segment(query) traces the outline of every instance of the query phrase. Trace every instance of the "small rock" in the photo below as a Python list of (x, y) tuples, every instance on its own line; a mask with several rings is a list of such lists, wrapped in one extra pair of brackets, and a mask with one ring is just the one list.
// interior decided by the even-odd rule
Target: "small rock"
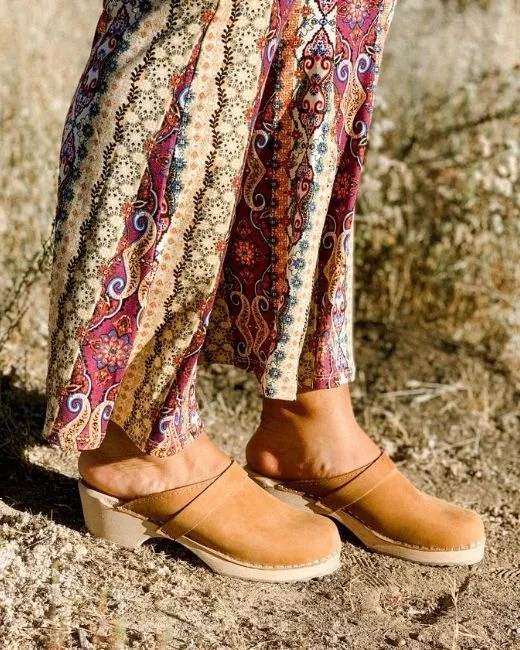
[(386, 643), (394, 647), (399, 647), (401, 648), (406, 646), (406, 640), (402, 637), (397, 637), (393, 635), (386, 635), (385, 638)]
[(87, 631), (82, 628), (78, 628), (78, 639), (80, 647), (83, 650), (91, 650), (93, 646), (92, 645), (89, 641), (87, 635)]
[(377, 588), (369, 589), (365, 592), (363, 594), (358, 601), (360, 610), (362, 611), (374, 613), (382, 613), (382, 608), (380, 604), (381, 589)]

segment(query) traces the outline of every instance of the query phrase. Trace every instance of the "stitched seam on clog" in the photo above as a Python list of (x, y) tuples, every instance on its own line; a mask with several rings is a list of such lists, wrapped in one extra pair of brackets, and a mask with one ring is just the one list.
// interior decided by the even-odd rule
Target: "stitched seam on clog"
[[(335, 512), (344, 512), (358, 521), (362, 524), (375, 535), (380, 538), (393, 544), (398, 545), (417, 550), (447, 552), (465, 550), (470, 550), (478, 546), (484, 539), (467, 546), (442, 548), (436, 547), (420, 546), (392, 539), (375, 530), (359, 517), (348, 510), (341, 509)], [(345, 524), (346, 527), (349, 527)]]
[[(469, 550), (478, 546), (481, 542), (485, 541), (485, 538), (474, 543), (469, 546), (443, 548), (435, 547), (420, 546), (392, 539), (376, 531), (358, 516), (353, 514), (350, 510), (342, 508), (334, 512), (338, 513), (343, 512), (348, 514), (358, 521), (371, 531), (373, 534), (390, 543), (417, 550), (432, 551), (444, 551), (448, 552), (452, 551)], [(280, 483), (278, 485), (286, 491), (314, 500), (315, 505), (319, 505), (325, 509), (326, 508), (332, 512), (331, 509), (320, 502), (320, 497), (292, 489)]]
[[(317, 565), (327, 561), (338, 555), (337, 551), (325, 557), (306, 564), (288, 565), (268, 565), (252, 563), (240, 560), (234, 557), (216, 549), (199, 544), (204, 548), (215, 553), (220, 557), (231, 560), (236, 564), (243, 566), (266, 569), (281, 569), (302, 568)], [(196, 542), (187, 536), (187, 539), (197, 544), (199, 543)], [(182, 539), (173, 540), (171, 541), (176, 541), (182, 544)], [(192, 550), (187, 544), (185, 548)]]
[[(249, 567), (267, 569), (281, 569), (302, 568), (317, 565), (327, 561), (337, 555), (337, 552), (323, 558), (310, 563), (293, 565), (268, 565), (251, 563), (239, 560), (239, 559), (210, 547), (205, 547), (201, 544), (199, 545), (211, 552), (214, 552), (220, 557), (230, 560), (239, 565)], [(156, 525), (156, 523), (149, 519), (132, 511), (125, 510), (122, 507), (121, 510), (127, 514)], [(182, 544), (182, 540), (178, 539), (176, 540), (163, 533), (162, 537), (172, 542)], [(199, 544), (197, 542), (188, 537), (186, 538), (196, 544)], [(192, 549), (187, 545), (183, 545), (190, 550)]]

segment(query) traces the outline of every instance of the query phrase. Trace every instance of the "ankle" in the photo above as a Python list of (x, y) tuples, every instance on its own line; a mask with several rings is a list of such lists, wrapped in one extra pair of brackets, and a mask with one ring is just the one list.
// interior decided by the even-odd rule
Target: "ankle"
[(117, 426), (112, 425), (108, 430), (104, 440), (98, 449), (83, 452), (79, 458), (78, 467), (81, 477), (93, 487), (117, 497), (128, 499), (168, 490), (215, 477), (225, 469), (230, 461), (229, 457), (212, 443), (204, 433), (176, 454), (165, 457), (156, 457), (143, 453)]
[(318, 477), (329, 477), (342, 473), (342, 469), (338, 469), (337, 454), (334, 450), (339, 447), (339, 442), (324, 444), (317, 438), (313, 439), (304, 434), (296, 427), (274, 429), (261, 424), (246, 445), (246, 459), (250, 468), (261, 474), (274, 479), (289, 480), (310, 479)]
[(269, 477), (288, 480), (295, 479), (330, 478), (356, 469), (375, 459), (380, 453), (378, 446), (370, 439), (356, 420), (347, 385), (332, 389), (302, 393), (293, 401), (265, 400), (259, 426), (246, 447), (247, 462), (252, 469)]
[(135, 458), (152, 458), (140, 450), (126, 434), (123, 429), (113, 421), (109, 421), (103, 440), (98, 448), (82, 452), (80, 458), (92, 460), (100, 464), (125, 460)]

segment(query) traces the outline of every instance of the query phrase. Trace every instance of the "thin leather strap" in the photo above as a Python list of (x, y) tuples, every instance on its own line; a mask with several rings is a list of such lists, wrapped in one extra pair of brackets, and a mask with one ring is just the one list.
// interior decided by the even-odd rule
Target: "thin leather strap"
[(392, 475), (397, 469), (392, 460), (383, 451), (380, 456), (361, 473), (357, 477), (321, 498), (316, 504), (324, 506), (333, 512), (348, 508), (378, 487)]
[[(313, 494), (313, 490), (318, 489), (324, 494), (326, 492), (323, 488), (324, 483), (331, 483), (328, 491), (332, 491), (347, 484), (349, 482), (354, 479), (372, 464), (373, 460), (366, 464), (366, 465), (346, 473), (325, 479), (298, 479), (289, 481), (285, 481), (279, 485), (294, 491), (309, 494)], [(319, 493), (315, 495), (319, 498)]]
[(133, 512), (147, 518), (151, 515), (154, 521), (161, 522), (165, 521), (187, 505), (191, 501), (204, 491), (211, 483), (218, 479), (218, 475), (217, 477), (202, 481), (197, 483), (152, 494), (136, 498), (130, 501), (123, 502), (116, 508), (119, 510)]
[(228, 499), (240, 490), (244, 485), (249, 476), (234, 459), (227, 469), (200, 494), (196, 497), (174, 516), (161, 526), (159, 530), (174, 540), (194, 530), (210, 515)]

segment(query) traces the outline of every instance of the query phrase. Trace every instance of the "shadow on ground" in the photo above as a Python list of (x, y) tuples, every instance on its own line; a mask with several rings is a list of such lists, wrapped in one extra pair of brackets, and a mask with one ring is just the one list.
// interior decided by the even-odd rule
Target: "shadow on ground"
[[(46, 443), (41, 434), (45, 412), (45, 396), (37, 391), (22, 389), (16, 386), (12, 375), (0, 376), (0, 469), (0, 500), (13, 509), (33, 515), (41, 514), (55, 522), (82, 533), (86, 532), (81, 509), (81, 504), (77, 487), (77, 480), (51, 469), (34, 464), (27, 459), (26, 451), (32, 448)], [(179, 545), (172, 546), (170, 542), (163, 540), (150, 540), (147, 544), (174, 560), (182, 560), (195, 567), (204, 565), (199, 559)]]
[(45, 406), (45, 397), (40, 392), (18, 388), (14, 383), (13, 375), (0, 377), (0, 468), (0, 498), (5, 504), (18, 510), (36, 514), (43, 514), (58, 523), (77, 530), (83, 528), (76, 480), (49, 469), (29, 463), (24, 452), (29, 448), (42, 443), (41, 431), (43, 426)]
[[(518, 624), (511, 605), (518, 576), (518, 467), (514, 461), (519, 429), (518, 394), (506, 370), (482, 353), (413, 326), (400, 329), (364, 322), (357, 329), (359, 379), (352, 388), (360, 421), (421, 489), (479, 510), (484, 516), (489, 545), (484, 562), (477, 567), (426, 567), (367, 552), (343, 530), (342, 567), (332, 576), (300, 585), (259, 585), (226, 580), (209, 571), (189, 552), (164, 540), (130, 552), (85, 535), (77, 489), (73, 454), (49, 451), (41, 435), (45, 404), (44, 394), (29, 389), (25, 380), (16, 376), (0, 377), (0, 499), (23, 514), (2, 517), (2, 569), (10, 617), (0, 630), (5, 647), (22, 647), (30, 636), (32, 648), (67, 647), (66, 635), (75, 648), (80, 637), (101, 650), (116, 647), (105, 639), (118, 632), (131, 611), (125, 632), (133, 647), (154, 650), (165, 647), (161, 631), (172, 632), (171, 649), (210, 648), (322, 649), (407, 647), (411, 650), (437, 650), (512, 649), (518, 646)], [(200, 372), (199, 391), (215, 442), (236, 456), (257, 421), (259, 402), (255, 385), (233, 369), (215, 368)], [(50, 612), (53, 616), (42, 629), (42, 617), (34, 611)], [(63, 641), (56, 642), (51, 631), (63, 631)]]
[[(41, 392), (16, 387), (13, 375), (0, 376), (0, 428), (2, 441), (0, 445), (0, 466), (3, 470), (0, 474), (0, 499), (7, 505), (19, 511), (35, 514), (42, 514), (57, 523), (78, 531), (85, 531), (76, 479), (33, 463), (27, 459), (26, 451), (32, 447), (41, 445), (44, 441), (41, 435), (45, 411), (45, 397)], [(161, 550), (174, 557), (180, 557), (195, 565), (199, 564), (198, 560), (177, 547), (172, 554), (171, 544), (155, 540), (149, 543), (157, 550)], [(361, 545), (354, 535), (342, 527), (340, 533), (343, 541), (361, 548)]]
[[(42, 514), (56, 522), (76, 530), (84, 530), (77, 484), (75, 479), (48, 468), (30, 462), (27, 457), (27, 450), (45, 443), (41, 433), (43, 426), (45, 410), (45, 396), (40, 391), (20, 387), (15, 374), (0, 376), (0, 474), (0, 499), (10, 507), (33, 514)], [(415, 329), (408, 331), (407, 337), (393, 328), (367, 321), (359, 323), (361, 357), (366, 348), (372, 348), (362, 364), (366, 374), (366, 390), (377, 392), (376, 383), (381, 364), (387, 364), (394, 355), (399, 343), (409, 337), (420, 346), (423, 342), (421, 333)], [(462, 353), (469, 357), (474, 356), (491, 369), (507, 376), (508, 372), (493, 359), (488, 359), (465, 347), (440, 339), (436, 341), (438, 350), (446, 354)], [(358, 546), (356, 538), (342, 530), (343, 540)], [(393, 453), (394, 461), (402, 460), (402, 446), (397, 446)], [(211, 370), (200, 382), (212, 383), (216, 380)], [(430, 334), (428, 341), (431, 346), (433, 342)]]

